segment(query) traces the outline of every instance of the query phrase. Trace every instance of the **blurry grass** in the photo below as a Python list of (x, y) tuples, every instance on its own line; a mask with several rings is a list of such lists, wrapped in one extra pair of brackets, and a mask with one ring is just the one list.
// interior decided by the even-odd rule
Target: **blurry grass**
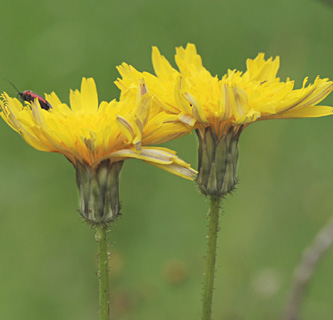
[[(150, 57), (152, 45), (157, 45), (172, 62), (175, 46), (195, 42), (205, 65), (214, 74), (223, 74), (229, 67), (244, 70), (246, 57), (254, 57), (260, 51), (281, 56), (281, 78), (290, 77), (297, 80), (298, 88), (306, 74), (312, 80), (318, 75), (332, 78), (332, 9), (319, 1), (215, 1), (64, 1), (58, 2), (33, 0), (19, 4), (6, 0), (2, 4), (2, 18), (0, 24), (3, 48), (0, 52), (0, 75), (11, 80), (21, 89), (31, 89), (40, 93), (55, 90), (63, 100), (68, 101), (69, 88), (77, 88), (83, 75), (96, 77), (100, 98), (109, 100), (119, 95), (112, 82), (117, 76), (115, 66), (124, 60), (142, 70), (152, 71)], [(263, 122), (250, 125), (241, 136), (238, 174), (240, 182), (236, 191), (224, 201), (219, 240), (218, 265), (215, 295), (214, 319), (241, 320), (279, 319), (290, 286), (292, 273), (303, 249), (312, 239), (333, 211), (332, 190), (332, 118)], [(21, 138), (3, 123), (0, 128), (0, 319), (55, 319), (85, 320), (96, 319), (97, 310), (96, 251), (93, 232), (81, 220), (77, 211), (77, 193), (73, 168), (67, 160), (58, 155), (37, 152), (24, 143)], [(196, 185), (139, 162), (127, 161), (122, 171), (120, 184), (123, 215), (111, 230), (110, 241), (114, 255), (111, 282), (113, 290), (112, 303), (116, 320), (135, 320), (198, 319), (201, 311), (201, 288), (205, 249), (207, 201), (197, 192)], [(333, 313), (331, 298), (333, 293), (331, 273), (333, 258), (331, 251), (322, 262), (308, 292), (303, 311), (303, 320), (331, 320)], [(194, 134), (167, 144), (196, 167), (196, 139)], [(1, 89), (14, 93), (4, 81)], [(325, 103), (332, 106), (333, 100), (330, 96)]]

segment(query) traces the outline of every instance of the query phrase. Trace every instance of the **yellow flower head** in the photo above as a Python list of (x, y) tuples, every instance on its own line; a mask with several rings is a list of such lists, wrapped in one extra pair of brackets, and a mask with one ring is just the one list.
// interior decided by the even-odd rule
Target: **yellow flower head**
[(189, 43), (185, 49), (181, 47), (177, 48), (175, 58), (179, 71), (175, 70), (155, 46), (153, 50), (152, 58), (156, 76), (146, 73), (140, 73), (131, 66), (124, 63), (117, 68), (122, 76), (116, 83), (119, 88), (124, 91), (133, 86), (137, 79), (144, 77), (150, 92), (157, 97), (161, 107), (167, 111), (178, 115), (180, 121), (196, 128), (201, 127), (214, 126), (217, 133), (222, 132), (224, 127), (242, 125), (243, 127), (253, 122), (266, 119), (318, 117), (333, 114), (332, 107), (314, 106), (324, 99), (333, 89), (333, 82), (317, 77), (313, 84), (306, 86), (307, 78), (304, 80), (302, 88), (294, 90), (294, 82), (287, 79), (284, 83), (276, 77), (279, 66), (279, 58), (265, 60), (263, 52), (257, 55), (256, 59), (247, 59), (247, 71), (243, 73), (236, 70), (229, 70), (220, 80), (217, 76), (213, 76), (203, 67), (201, 58), (197, 53), (195, 45)]
[(284, 83), (276, 76), (279, 68), (279, 58), (265, 60), (263, 52), (257, 55), (256, 59), (247, 59), (247, 69), (244, 73), (236, 70), (230, 70), (221, 78), (212, 75), (202, 66), (202, 60), (193, 44), (188, 44), (185, 49), (181, 47), (177, 48), (175, 58), (179, 71), (173, 68), (156, 47), (153, 48), (152, 59), (156, 76), (146, 72), (142, 73), (124, 63), (117, 68), (123, 78), (116, 80), (117, 86), (124, 92), (134, 89), (138, 80), (144, 78), (148, 88), (155, 98), (160, 107), (167, 112), (178, 116), (178, 121), (196, 129), (199, 140), (199, 165), (197, 182), (201, 191), (206, 195), (219, 196), (225, 195), (233, 189), (237, 181), (236, 176), (236, 168), (238, 156), (238, 140), (241, 132), (249, 124), (256, 121), (268, 119), (278, 119), (316, 117), (324, 116), (333, 114), (333, 108), (326, 106), (315, 106), (321, 101), (333, 90), (333, 82), (317, 77), (313, 84), (307, 85), (307, 77), (303, 82), (302, 89), (294, 89), (294, 81), (287, 79)]
[(80, 196), (80, 215), (92, 224), (106, 224), (113, 220), (119, 215), (120, 207), (118, 185), (120, 170), (125, 159), (132, 158), (139, 159), (187, 179), (194, 179), (195, 171), (189, 165), (178, 157), (174, 151), (165, 148), (149, 147), (148, 144), (155, 144), (170, 140), (187, 133), (188, 129), (177, 120), (177, 116), (162, 111), (157, 107), (153, 107), (152, 97), (147, 91), (144, 83), (141, 78), (136, 88), (136, 96), (130, 89), (127, 94), (122, 94), (120, 101), (103, 102), (99, 104), (95, 82), (92, 78), (83, 78), (80, 91), (76, 90), (70, 92), (70, 102), (71, 108), (61, 102), (55, 93), (46, 94), (47, 108), (41, 98), (34, 99), (29, 96), (30, 102), (21, 103), (18, 99), (9, 97), (5, 92), (0, 101), (1, 117), (32, 146), (41, 151), (61, 153), (72, 162), (76, 170), (76, 175)]
[(42, 151), (62, 153), (76, 166), (78, 162), (85, 166), (96, 167), (102, 160), (109, 159), (119, 161), (128, 158), (135, 158), (140, 159), (186, 178), (193, 178), (193, 172), (188, 165), (176, 156), (174, 151), (163, 148), (145, 147), (149, 144), (155, 144), (170, 140), (187, 132), (185, 128), (177, 123), (173, 124), (174, 116), (163, 112), (153, 114), (150, 110), (152, 99), (146, 90), (145, 84), (141, 81), (138, 85), (138, 95), (123, 95), (119, 102), (113, 100), (109, 102), (102, 101), (99, 105), (95, 81), (91, 78), (83, 78), (80, 91), (76, 90), (70, 92), (70, 109), (66, 104), (62, 103), (55, 93), (46, 94), (45, 98), (52, 107), (48, 110), (42, 109), (38, 98), (30, 103), (26, 102), (22, 104), (18, 99), (9, 97), (5, 92), (0, 103), (2, 118), (32, 146), (37, 149)]

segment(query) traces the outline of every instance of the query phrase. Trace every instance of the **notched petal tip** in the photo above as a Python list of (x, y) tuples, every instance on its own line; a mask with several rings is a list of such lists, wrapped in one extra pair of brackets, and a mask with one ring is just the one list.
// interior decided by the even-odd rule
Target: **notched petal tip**
[(162, 79), (168, 79), (173, 73), (177, 72), (171, 65), (167, 59), (162, 55), (161, 54), (159, 50), (155, 45), (152, 49), (152, 62), (156, 75)]

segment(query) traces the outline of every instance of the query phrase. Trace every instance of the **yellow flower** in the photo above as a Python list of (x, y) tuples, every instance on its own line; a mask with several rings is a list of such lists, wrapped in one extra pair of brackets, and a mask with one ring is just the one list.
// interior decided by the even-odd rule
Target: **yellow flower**
[[(120, 169), (124, 160), (128, 158), (134, 158), (139, 159), (187, 179), (193, 179), (195, 172), (190, 166), (178, 157), (174, 151), (165, 148), (151, 147), (146, 145), (164, 142), (186, 133), (188, 129), (174, 121), (175, 116), (164, 112), (151, 112), (152, 98), (146, 89), (144, 82), (140, 81), (137, 87), (137, 96), (130, 94), (123, 94), (119, 102), (115, 101), (98, 103), (98, 97), (95, 83), (92, 78), (87, 79), (83, 78), (80, 91), (76, 90), (70, 93), (70, 109), (66, 104), (62, 103), (55, 93), (46, 94), (45, 98), (52, 107), (47, 110), (41, 108), (41, 99), (35, 99), (30, 103), (26, 101), (23, 105), (18, 99), (9, 97), (5, 92), (0, 101), (1, 117), (33, 147), (41, 151), (61, 153), (72, 162), (76, 170), (81, 199), (80, 214), (93, 223), (109, 222), (119, 214), (118, 186), (118, 178)], [(95, 198), (102, 197), (99, 202)]]
[(194, 44), (188, 44), (186, 48), (177, 48), (175, 58), (179, 71), (173, 68), (155, 46), (153, 50), (152, 59), (156, 76), (146, 72), (141, 73), (132, 67), (124, 63), (118, 68), (122, 78), (115, 83), (124, 92), (135, 87), (135, 83), (142, 78), (146, 80), (147, 87), (156, 98), (161, 108), (172, 114), (178, 115), (179, 121), (196, 130), (199, 140), (199, 172), (197, 181), (202, 192), (209, 195), (223, 195), (231, 191), (236, 183), (235, 177), (238, 154), (237, 146), (240, 133), (249, 124), (258, 120), (318, 117), (331, 115), (333, 108), (326, 106), (315, 106), (321, 101), (333, 90), (333, 82), (317, 77), (314, 83), (306, 86), (307, 78), (303, 81), (302, 89), (294, 89), (294, 82), (288, 78), (284, 83), (276, 76), (279, 66), (279, 58), (265, 60), (263, 52), (257, 55), (256, 59), (247, 59), (247, 69), (245, 73), (235, 70), (230, 70), (221, 78), (212, 75), (203, 67), (201, 58), (197, 53)]

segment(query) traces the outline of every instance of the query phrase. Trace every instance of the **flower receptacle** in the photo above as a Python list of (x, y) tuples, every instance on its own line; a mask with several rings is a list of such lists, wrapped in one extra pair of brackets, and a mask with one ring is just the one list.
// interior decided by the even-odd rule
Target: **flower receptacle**
[(80, 204), (79, 211), (82, 217), (88, 222), (93, 225), (100, 224), (108, 224), (117, 218), (120, 214), (119, 187), (119, 174), (123, 164), (123, 161), (113, 162), (109, 160), (104, 160), (95, 168), (83, 165), (80, 163), (75, 164), (77, 185), (78, 185), (79, 191)]
[(196, 130), (199, 142), (199, 153), (198, 170), (197, 183), (201, 192), (205, 195), (210, 196), (217, 196), (222, 197), (233, 190), (237, 182), (236, 173), (238, 158), (238, 142), (240, 134), (242, 130), (242, 126), (231, 126), (224, 131), (223, 134), (218, 134), (213, 126), (209, 126), (204, 128), (200, 128)]

